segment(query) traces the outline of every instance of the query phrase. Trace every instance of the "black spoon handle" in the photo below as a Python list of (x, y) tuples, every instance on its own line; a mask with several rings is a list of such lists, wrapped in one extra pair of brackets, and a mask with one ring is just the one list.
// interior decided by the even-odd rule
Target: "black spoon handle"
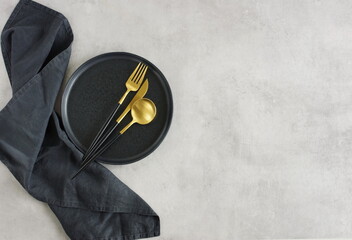
[(94, 153), (95, 154), (91, 156), (87, 161), (95, 160), (98, 157), (108, 149), (108, 148), (123, 134), (119, 133), (112, 138), (105, 144)]
[(87, 159), (81, 168), (75, 173), (71, 179), (72, 180), (83, 170), (94, 160), (110, 147), (110, 146), (123, 134), (119, 133), (116, 135), (107, 142), (102, 148), (98, 149), (98, 151), (94, 153), (95, 154), (88, 159)]
[(90, 158), (91, 155), (95, 153), (97, 149), (101, 146), (114, 131), (118, 125), (120, 123), (116, 122), (115, 122), (114, 126), (110, 127), (108, 131), (101, 135), (101, 136), (92, 149), (88, 152), (87, 152), (86, 156), (82, 159), (81, 166), (84, 165), (84, 164), (88, 158)]
[(92, 150), (102, 136), (104, 132), (108, 126), (110, 122), (111, 122), (118, 110), (120, 106), (120, 103), (118, 103), (115, 108), (111, 113), (109, 117), (107, 118), (105, 122), (102, 126), (92, 142), (89, 147), (85, 154), (83, 155), (82, 160), (83, 161)]

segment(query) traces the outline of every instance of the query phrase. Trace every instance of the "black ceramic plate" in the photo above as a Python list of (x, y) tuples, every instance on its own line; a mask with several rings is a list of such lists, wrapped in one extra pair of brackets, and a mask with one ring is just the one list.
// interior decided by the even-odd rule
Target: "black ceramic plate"
[[(157, 114), (153, 122), (147, 125), (141, 125), (135, 124), (127, 131), (101, 156), (97, 160), (104, 163), (113, 164), (125, 164), (134, 162), (145, 157), (157, 148), (164, 138), (169, 128), (171, 121), (173, 108), (172, 95), (167, 81), (161, 72), (151, 63), (142, 57), (128, 53), (117, 52), (100, 55), (89, 60), (79, 67), (71, 77), (66, 87), (63, 95), (61, 108), (63, 124), (68, 135), (71, 140), (81, 152), (85, 152), (102, 125), (109, 115), (120, 98), (126, 90), (125, 83), (128, 78), (140, 61), (150, 66), (145, 77), (149, 79), (149, 88), (145, 97), (151, 99), (155, 104), (157, 108)], [(123, 111), (135, 94), (137, 92), (130, 92), (128, 96), (119, 110), (117, 117)], [(120, 130), (132, 119), (129, 113), (120, 124), (116, 131)]]

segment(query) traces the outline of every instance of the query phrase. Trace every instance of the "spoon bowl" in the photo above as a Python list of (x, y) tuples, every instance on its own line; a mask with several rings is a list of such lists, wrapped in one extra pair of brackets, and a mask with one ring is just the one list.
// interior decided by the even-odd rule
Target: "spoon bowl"
[(136, 123), (144, 125), (149, 123), (155, 118), (156, 114), (156, 107), (154, 103), (150, 100), (145, 98), (142, 98), (134, 103), (131, 110), (131, 114), (134, 121)]
[(137, 100), (133, 105), (131, 110), (132, 120), (129, 124), (124, 127), (120, 132), (120, 134), (122, 134), (130, 127), (135, 123), (137, 123), (143, 125), (150, 123), (155, 117), (156, 115), (156, 106), (150, 99), (144, 98), (141, 99)]

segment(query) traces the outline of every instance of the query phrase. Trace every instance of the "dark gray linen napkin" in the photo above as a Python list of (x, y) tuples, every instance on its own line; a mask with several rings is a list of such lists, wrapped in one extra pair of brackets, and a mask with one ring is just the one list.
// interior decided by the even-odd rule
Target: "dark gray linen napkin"
[(79, 239), (88, 240), (92, 239), (121, 240), (152, 237), (160, 235), (160, 223), (159, 218), (153, 210), (136, 194), (104, 167), (97, 163), (93, 163), (78, 177), (72, 182), (69, 177), (79, 168), (81, 154), (69, 140), (62, 128), (61, 121), (53, 110), (55, 101), (69, 61), (73, 36), (70, 26), (67, 20), (62, 14), (30, 0), (21, 0), (15, 8), (4, 28), (1, 37), (1, 44), (3, 56), (13, 92), (13, 97), (0, 112), (0, 158), (19, 182), (33, 197), (48, 204), (59, 220), (70, 239)]

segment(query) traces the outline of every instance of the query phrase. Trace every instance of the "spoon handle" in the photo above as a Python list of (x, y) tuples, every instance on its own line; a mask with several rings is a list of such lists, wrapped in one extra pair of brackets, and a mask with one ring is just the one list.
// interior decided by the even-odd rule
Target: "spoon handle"
[(98, 150), (93, 156), (90, 157), (88, 161), (94, 160), (98, 157), (108, 149), (122, 134), (120, 133), (118, 133), (105, 144), (99, 149)]
[(135, 123), (136, 123), (136, 120), (132, 120), (129, 124), (124, 127), (120, 132), (122, 134), (126, 131)]
[(114, 122), (116, 123), (111, 127), (108, 130), (108, 131), (100, 136), (99, 141), (97, 141), (95, 145), (92, 147), (90, 152), (86, 154), (84, 158), (82, 159), (81, 166), (84, 165), (84, 164), (89, 157), (94, 154), (99, 147), (103, 145), (103, 144), (114, 131), (119, 124), (118, 122)]
[(119, 133), (112, 138), (100, 149), (95, 153), (90, 158), (86, 160), (82, 167), (72, 176), (71, 180), (72, 180), (83, 170), (94, 160), (110, 147), (110, 146), (123, 134)]
[(121, 106), (119, 102), (115, 107), (115, 108), (111, 113), (102, 126), (99, 131), (90, 145), (88, 149), (85, 153), (82, 158), (82, 164), (88, 156), (95, 147), (105, 131), (116, 114), (120, 106)]

